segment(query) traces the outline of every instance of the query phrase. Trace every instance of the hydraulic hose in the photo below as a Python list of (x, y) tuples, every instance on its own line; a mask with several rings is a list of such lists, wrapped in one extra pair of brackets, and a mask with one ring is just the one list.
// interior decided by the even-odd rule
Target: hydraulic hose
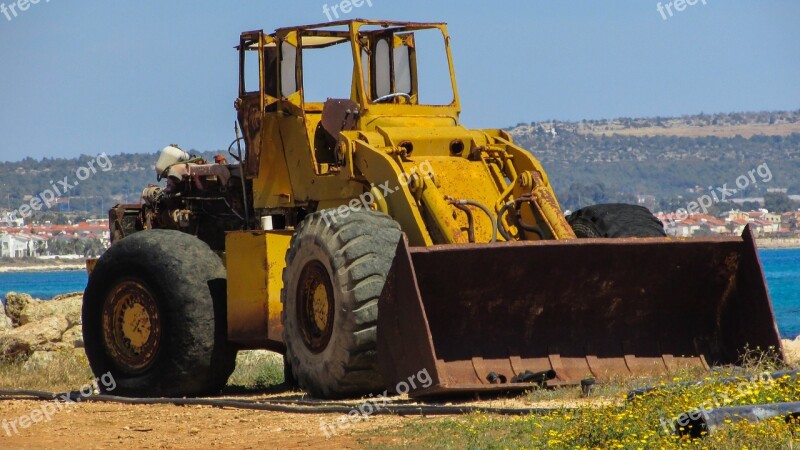
[(504, 238), (506, 242), (510, 242), (512, 239), (502, 222), (503, 217), (510, 207), (516, 203), (514, 201), (510, 201), (505, 203), (498, 212), (497, 216), (498, 230), (503, 238)]
[(493, 213), (485, 206), (478, 202), (472, 200), (464, 199), (459, 200), (450, 198), (447, 199), (455, 206), (460, 205), (467, 205), (476, 207), (482, 210), (487, 216), (490, 220), (492, 224), (493, 229), (491, 243), (497, 242), (498, 228), (498, 224), (497, 219)]
[(468, 222), (468, 239), (470, 243), (475, 243), (474, 222), (474, 217), (471, 211), (467, 206), (456, 203), (457, 204), (452, 205), (466, 214)]
[(228, 154), (237, 161), (241, 163), (240, 156), (238, 156), (232, 152), (233, 146), (239, 144), (243, 139), (244, 141), (244, 137), (241, 137), (237, 136), (237, 138), (233, 141), (231, 143), (228, 148)]
[(536, 226), (532, 226), (524, 223), (519, 212), (519, 204), (527, 201), (531, 201), (531, 198), (522, 198), (507, 202), (498, 212), (497, 217), (498, 230), (506, 241), (511, 241), (512, 237), (508, 233), (502, 223), (502, 218), (513, 205), (517, 210), (517, 221), (521, 229), (525, 231), (537, 234), (541, 240), (544, 240), (544, 234), (540, 227)]
[(544, 234), (540, 227), (528, 225), (523, 222), (521, 218), (519, 218), (518, 222), (519, 222), (520, 229), (521, 228), (525, 231), (531, 232), (537, 234), (541, 240), (544, 240)]

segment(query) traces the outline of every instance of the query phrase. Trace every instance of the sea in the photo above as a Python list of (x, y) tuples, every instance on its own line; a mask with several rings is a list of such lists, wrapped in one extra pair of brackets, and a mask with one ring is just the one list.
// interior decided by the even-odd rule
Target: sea
[[(771, 249), (759, 251), (781, 336), (786, 339), (793, 339), (800, 336), (800, 249)], [(50, 299), (59, 294), (83, 291), (87, 282), (87, 274), (83, 271), (68, 271), (66, 272), (44, 272), (0, 273), (0, 298), (5, 299), (6, 293), (11, 291), (28, 293), (35, 298)]]

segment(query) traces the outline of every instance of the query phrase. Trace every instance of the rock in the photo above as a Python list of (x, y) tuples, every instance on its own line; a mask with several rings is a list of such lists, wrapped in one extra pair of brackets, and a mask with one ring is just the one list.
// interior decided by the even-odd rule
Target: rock
[(50, 301), (56, 301), (78, 297), (83, 298), (84, 293), (82, 292), (72, 292), (74, 293), (62, 294), (57, 295)]
[(6, 311), (5, 306), (1, 301), (0, 303), (0, 334), (8, 330), (12, 329), (13, 325), (11, 319), (6, 315)]
[(83, 348), (84, 344), (82, 330), (82, 328), (79, 324), (78, 326), (74, 326), (66, 331), (63, 335), (61, 339), (63, 343), (68, 345), (72, 348)]
[(56, 358), (59, 352), (51, 351), (37, 351), (32, 353), (23, 366), (23, 370), (28, 371), (37, 371), (46, 369), (50, 367), (52, 363)]
[(20, 317), (24, 308), (30, 303), (34, 302), (33, 298), (27, 294), (19, 294), (15, 292), (9, 292), (6, 296), (6, 308), (5, 313), (11, 320), (14, 326), (20, 325)]
[(85, 364), (88, 365), (88, 359), (86, 355), (85, 350), (84, 348), (74, 348), (72, 351), (77, 358)]
[(60, 346), (54, 345), (60, 343), (63, 333), (69, 328), (69, 322), (63, 317), (49, 317), (41, 321), (23, 325), (0, 336), (0, 357), (8, 359), (27, 359), (34, 351), (49, 349), (55, 349)]
[(22, 325), (37, 322), (49, 317), (64, 317), (69, 323), (69, 327), (73, 327), (81, 324), (82, 296), (64, 298), (59, 300), (43, 301), (34, 301), (27, 304), (20, 315), (19, 322)]
[(792, 364), (796, 364), (800, 363), (800, 336), (794, 340), (783, 340), (783, 344), (785, 356), (788, 363)]
[(64, 342), (48, 342), (41, 345), (34, 349), (34, 351), (62, 352), (70, 350), (74, 348), (71, 344), (68, 344)]

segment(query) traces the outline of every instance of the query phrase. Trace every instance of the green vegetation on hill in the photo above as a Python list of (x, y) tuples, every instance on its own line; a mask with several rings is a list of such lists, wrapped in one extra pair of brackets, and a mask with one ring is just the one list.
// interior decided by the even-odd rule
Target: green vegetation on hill
[[(787, 189), (789, 194), (800, 194), (800, 132), (786, 132), (800, 127), (800, 110), (791, 112), (761, 112), (687, 116), (676, 118), (619, 119), (575, 122), (552, 121), (518, 125), (507, 130), (519, 144), (530, 150), (543, 164), (564, 208), (573, 210), (593, 203), (617, 201), (633, 202), (638, 194), (655, 196), (655, 208), (666, 211), (685, 206), (687, 200), (695, 199), (710, 187), (735, 186), (737, 178), (766, 163), (772, 176), (768, 182), (759, 177), (745, 189), (737, 190), (735, 198), (764, 197), (768, 189)], [(71, 189), (63, 198), (69, 197), (69, 210), (102, 215), (115, 203), (138, 202), (141, 190), (156, 181), (154, 168), (158, 153), (108, 155), (113, 166), (106, 172), (98, 171)], [(0, 163), (0, 209), (18, 209), (26, 197), (38, 195), (63, 179), (76, 180), (76, 172), (94, 160), (97, 155), (85, 155), (74, 159), (50, 158)], [(625, 131), (651, 129), (673, 132), (677, 135), (631, 135)], [(748, 129), (758, 133), (746, 138), (738, 135), (728, 136), (730, 130)], [(773, 204), (794, 206), (783, 197), (770, 199)], [(65, 211), (65, 204), (52, 208), (50, 212)], [(217, 152), (200, 153), (210, 160)]]
[[(30, 196), (37, 196), (48, 190), (53, 191), (53, 186), (63, 192), (62, 182), (66, 179), (71, 185), (69, 191), (60, 197), (60, 203), (49, 209), (43, 209), (38, 215), (70, 211), (105, 216), (109, 207), (119, 203), (138, 203), (143, 189), (149, 185), (157, 182), (154, 167), (158, 157), (158, 152), (153, 153), (108, 155), (111, 168), (105, 171), (100, 169), (96, 161), (98, 155), (83, 155), (77, 158), (45, 158), (41, 160), (26, 158), (18, 162), (0, 162), (0, 210), (6, 209), (15, 210), (24, 204), (29, 203)], [(94, 172), (82, 172), (78, 178), (78, 172), (93, 166), (98, 169)], [(215, 153), (209, 152), (200, 152), (203, 157), (212, 158)]]
[[(519, 125), (508, 130), (517, 143), (529, 149), (543, 164), (564, 207), (573, 209), (600, 201), (632, 201), (637, 194), (653, 195), (665, 211), (680, 197), (695, 198), (708, 188), (735, 187), (737, 178), (766, 163), (773, 177), (767, 182), (758, 177), (744, 189), (738, 189), (735, 198), (762, 197), (771, 188), (787, 189), (789, 194), (800, 194), (800, 133), (785, 135), (755, 135), (749, 138), (708, 136), (689, 137), (669, 136), (595, 135), (587, 131), (606, 128), (616, 129), (620, 126), (656, 127), (658, 123), (674, 123), (675, 119), (618, 119), (614, 121), (572, 122), (550, 122)], [(709, 116), (693, 116), (684, 120), (694, 125), (714, 122), (718, 124), (755, 124), (770, 121), (769, 117), (780, 117), (780, 123), (797, 123), (800, 119), (800, 111), (793, 113), (740, 113), (713, 118)]]

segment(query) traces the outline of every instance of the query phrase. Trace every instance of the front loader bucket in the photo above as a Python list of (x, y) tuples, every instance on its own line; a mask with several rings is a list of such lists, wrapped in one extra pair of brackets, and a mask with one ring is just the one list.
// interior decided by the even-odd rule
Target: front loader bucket
[(556, 374), (547, 385), (575, 384), (588, 377), (603, 381), (611, 377), (671, 373), (683, 367), (702, 367), (740, 362), (742, 351), (773, 348), (782, 357), (781, 343), (753, 236), (747, 227), (742, 237), (688, 240), (650, 239), (599, 239), (450, 245), (411, 249), (402, 238), (380, 302), (378, 325), (378, 358), (387, 385), (401, 392), (411, 390), (411, 396), (522, 389), (530, 388), (530, 382), (511, 382), (514, 377), (525, 372)]

